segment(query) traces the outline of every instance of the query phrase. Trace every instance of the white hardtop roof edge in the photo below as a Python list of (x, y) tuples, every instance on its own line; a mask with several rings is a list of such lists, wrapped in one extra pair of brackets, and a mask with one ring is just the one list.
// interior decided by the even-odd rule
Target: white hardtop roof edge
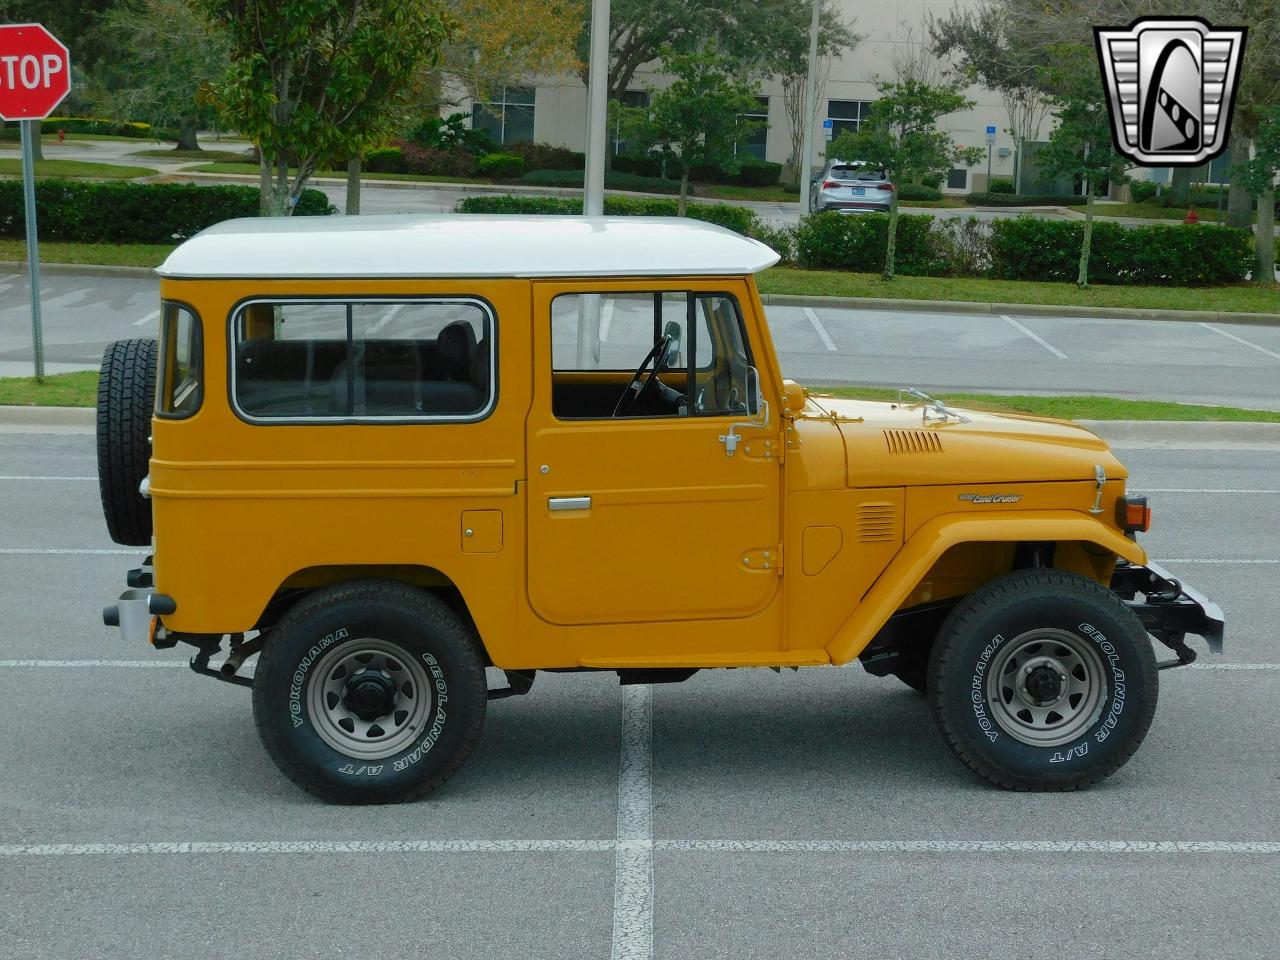
[(780, 256), (764, 244), (720, 226), (688, 218), (441, 214), (435, 215), (321, 216), (235, 219), (219, 223), (196, 234), (173, 251), (156, 272), (167, 278), (494, 278), (742, 275), (756, 273), (778, 262)]

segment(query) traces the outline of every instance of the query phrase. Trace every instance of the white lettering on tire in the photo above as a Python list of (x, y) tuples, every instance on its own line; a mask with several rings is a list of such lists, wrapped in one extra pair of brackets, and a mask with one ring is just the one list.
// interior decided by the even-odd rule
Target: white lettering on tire
[(437, 707), (431, 727), (425, 736), (412, 751), (393, 762), (393, 770), (400, 772), (417, 763), (432, 749), (442, 733), (447, 716), (445, 706), (448, 700), (448, 690), (443, 671), (434, 656), (429, 653), (422, 653), (422, 659), (427, 665), (433, 677), (436, 694)]
[(984, 675), (991, 658), (1000, 645), (1005, 642), (1005, 638), (998, 633), (983, 650), (976, 664), (971, 686), (970, 698), (977, 723), (993, 744), (998, 738), (1000, 734), (988, 716), (985, 707)]
[(319, 657), (321, 653), (334, 643), (349, 636), (347, 628), (340, 628), (322, 639), (310, 648), (296, 668), (293, 675), (289, 693), (288, 709), (294, 729), (303, 725), (303, 708), (301, 703), (302, 691), (310, 665)]

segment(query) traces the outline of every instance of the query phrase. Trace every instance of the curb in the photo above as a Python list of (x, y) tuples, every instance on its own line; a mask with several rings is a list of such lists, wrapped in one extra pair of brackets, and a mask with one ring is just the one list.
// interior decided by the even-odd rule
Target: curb
[(971, 302), (965, 301), (923, 300), (770, 294), (761, 293), (761, 300), (766, 305), (822, 307), (942, 313), (1070, 317), (1102, 319), (1133, 319), (1190, 322), (1217, 322), (1280, 326), (1280, 314), (1110, 307), (1090, 307), (1067, 305)]
[(1078, 420), (1078, 424), (1093, 432), (1116, 448), (1167, 447), (1191, 446), (1224, 449), (1280, 446), (1280, 423), (1207, 421), (1201, 422), (1175, 421)]
[[(40, 264), (40, 272), (42, 276), (47, 274), (112, 277), (157, 278), (156, 268), (147, 267), (100, 265), (53, 262), (49, 263), (42, 260)], [(26, 275), (27, 261), (8, 261), (0, 260), (0, 270), (12, 270)]]
[(37, 434), (92, 435), (96, 433), (96, 408), (66, 407), (0, 406), (0, 434)]

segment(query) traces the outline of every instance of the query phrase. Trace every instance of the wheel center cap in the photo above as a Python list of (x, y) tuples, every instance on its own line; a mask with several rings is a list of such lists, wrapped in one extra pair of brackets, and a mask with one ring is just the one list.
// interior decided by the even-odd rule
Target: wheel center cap
[(1065, 679), (1059, 670), (1047, 663), (1041, 663), (1030, 667), (1026, 672), (1023, 681), (1023, 687), (1027, 694), (1037, 705), (1046, 706), (1057, 702), (1062, 697), (1065, 685)]
[(346, 685), (344, 703), (350, 711), (365, 721), (371, 721), (390, 713), (394, 704), (395, 689), (391, 681), (380, 673), (368, 671), (361, 671), (350, 678)]

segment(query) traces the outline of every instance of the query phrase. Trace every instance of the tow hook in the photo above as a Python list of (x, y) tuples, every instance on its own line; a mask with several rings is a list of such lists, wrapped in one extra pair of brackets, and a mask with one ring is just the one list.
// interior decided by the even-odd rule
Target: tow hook
[(1191, 665), (1197, 658), (1197, 652), (1185, 643), (1185, 633), (1168, 634), (1153, 632), (1151, 634), (1162, 644), (1174, 652), (1177, 656), (1176, 660), (1161, 661), (1157, 663), (1158, 669), (1162, 670)]

